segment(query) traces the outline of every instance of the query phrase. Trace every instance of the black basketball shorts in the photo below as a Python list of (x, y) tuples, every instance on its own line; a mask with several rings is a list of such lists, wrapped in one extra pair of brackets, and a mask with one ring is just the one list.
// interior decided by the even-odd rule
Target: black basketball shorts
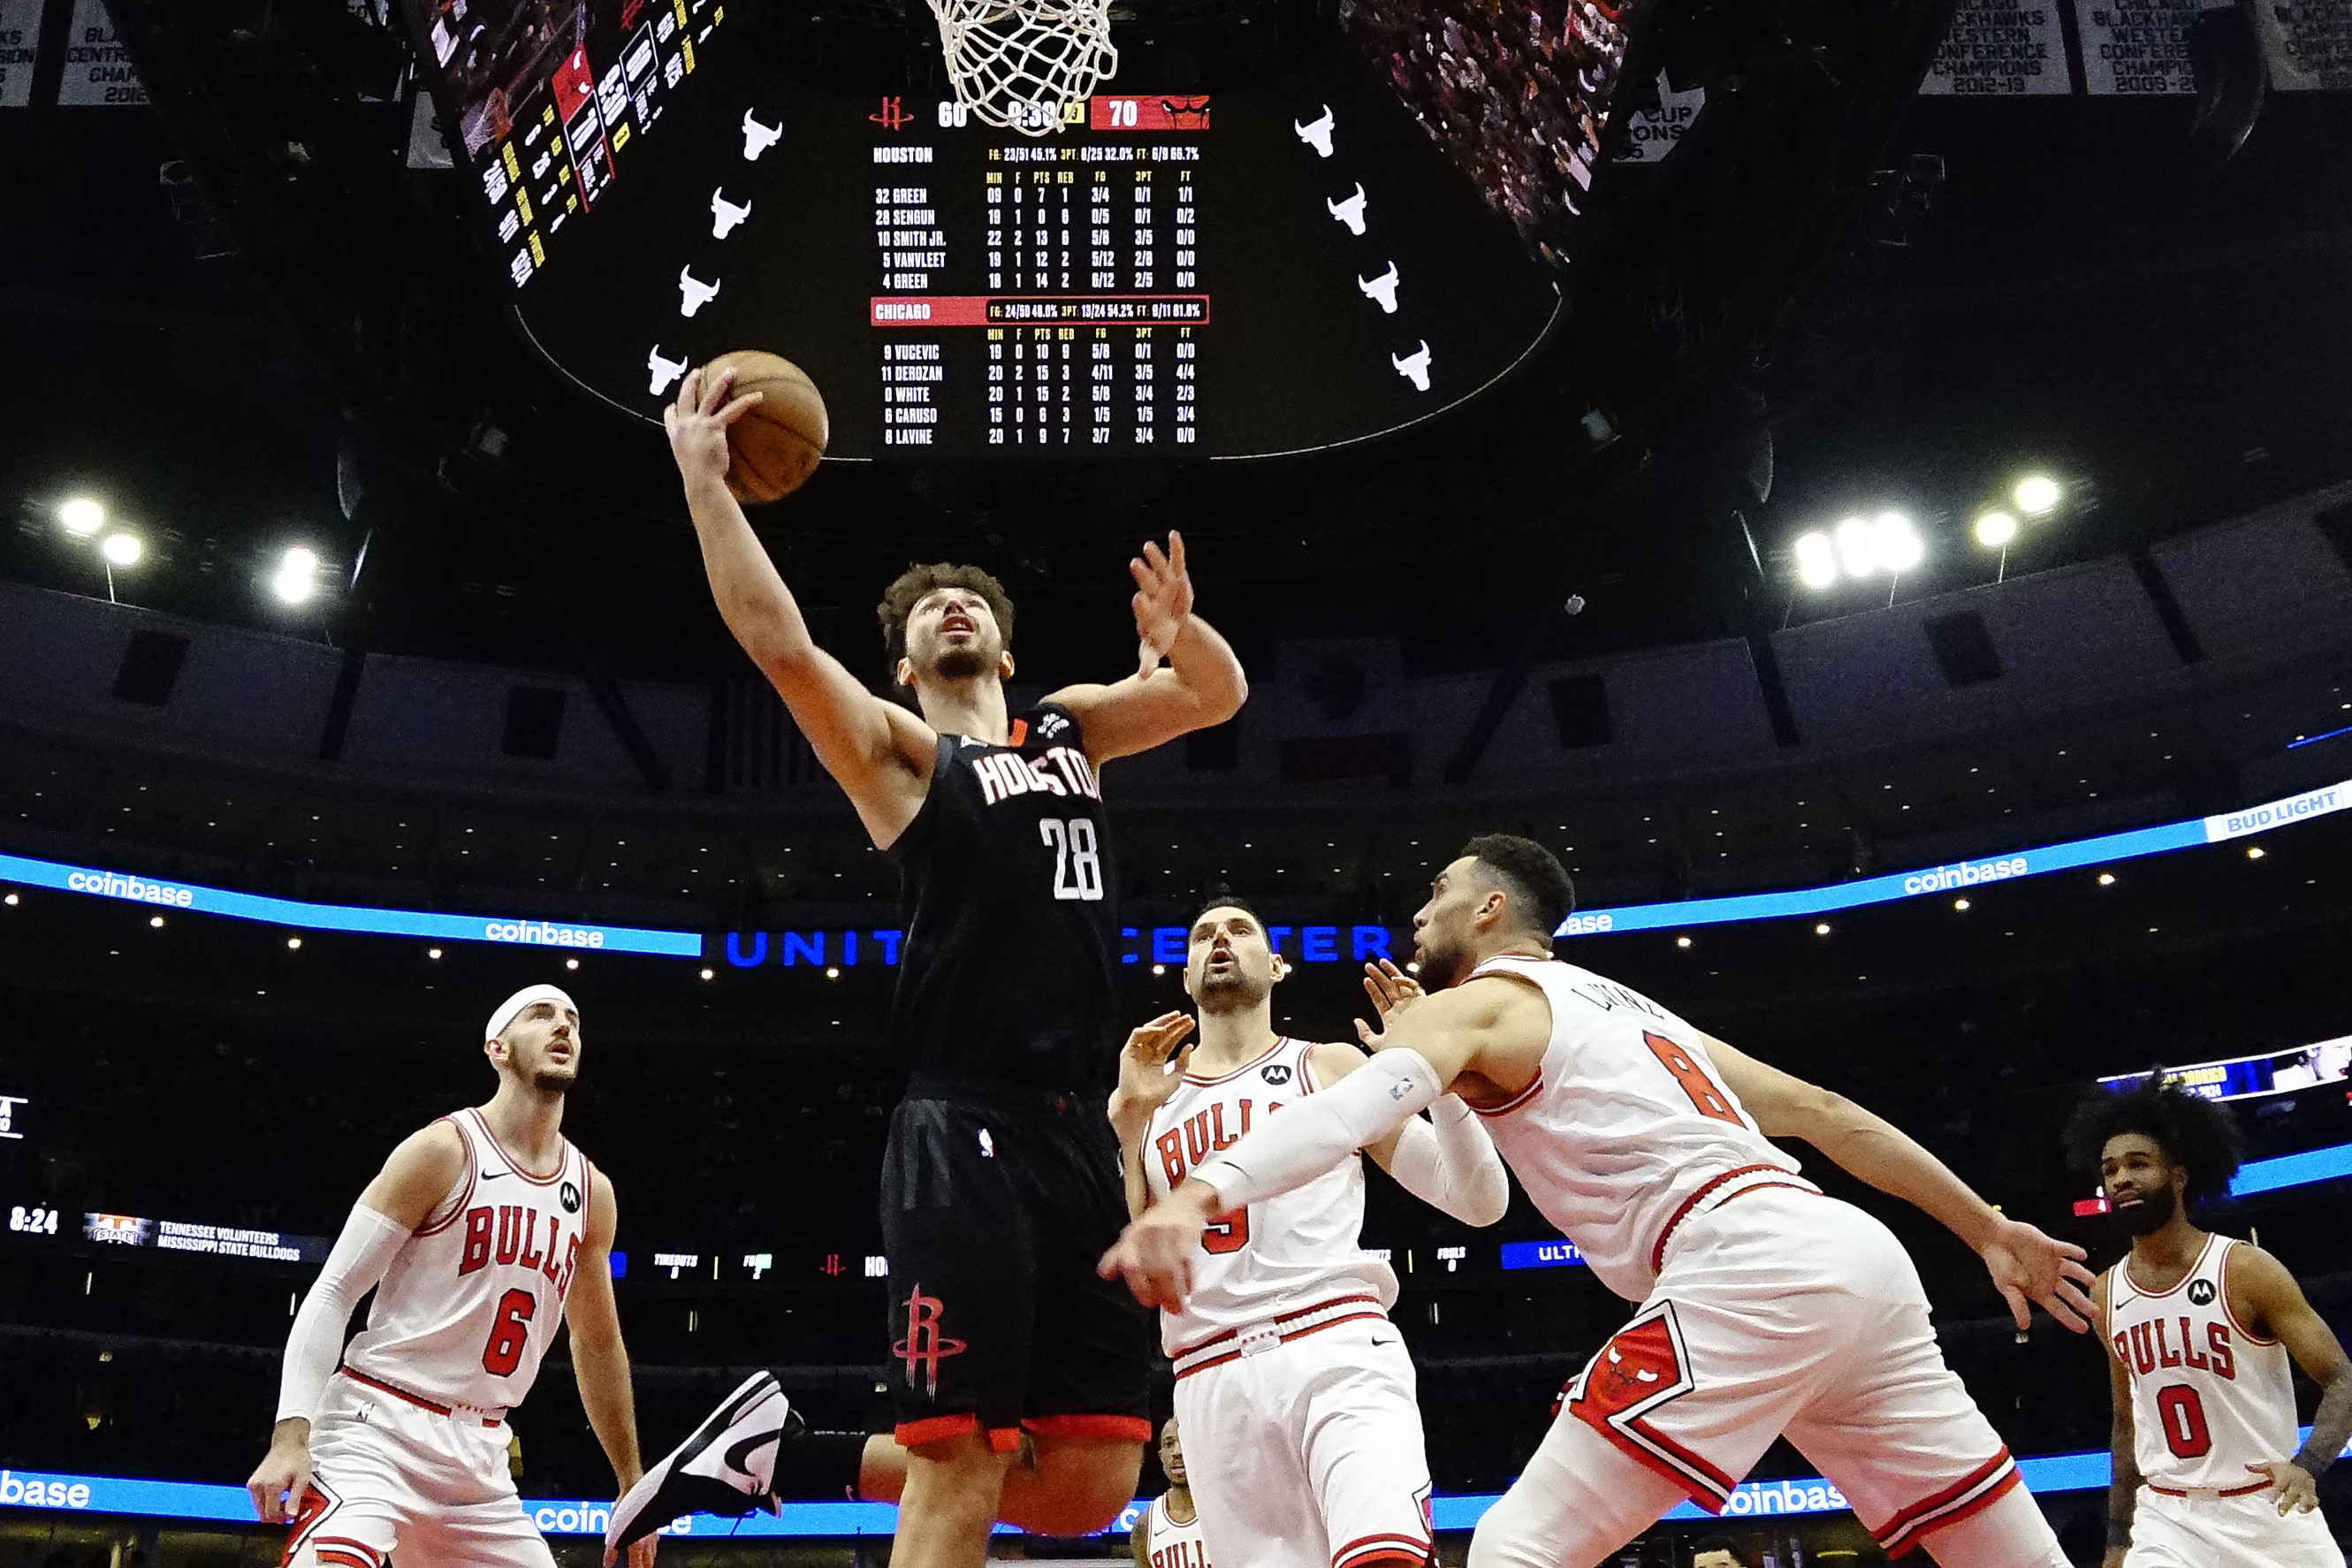
[(1023, 1096), (1017, 1091), (942, 1095), (919, 1083), (895, 1110), (881, 1179), (881, 1229), (889, 1267), (888, 1363), (900, 1442), (913, 1447), (979, 1428), (1000, 1453), (1017, 1447), (1020, 1433), (1150, 1440), (1148, 1375), (1153, 1347), (1153, 1319), (1121, 1281), (1098, 1279), (1095, 1267), (1127, 1222), (1116, 1139), (1097, 1101)]

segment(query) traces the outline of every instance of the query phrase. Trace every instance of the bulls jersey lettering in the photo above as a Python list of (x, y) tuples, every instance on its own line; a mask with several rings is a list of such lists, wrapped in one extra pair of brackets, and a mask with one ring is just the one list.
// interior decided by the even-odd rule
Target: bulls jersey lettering
[(2196, 1261), (2184, 1277), (2164, 1291), (2147, 1291), (2132, 1279), (2128, 1258), (2109, 1271), (2106, 1338), (2132, 1384), (2136, 1459), (2147, 1481), (2179, 1490), (2242, 1489), (2262, 1483), (2245, 1467), (2291, 1456), (2298, 1447), (2290, 1357), (2277, 1340), (2259, 1337), (2231, 1312), (2226, 1287), (2228, 1256), (2241, 1242), (2210, 1234)]
[(1163, 1494), (1152, 1501), (1148, 1511), (1148, 1538), (1150, 1568), (1214, 1568), (1207, 1545), (1204, 1530), (1196, 1509), (1194, 1519), (1180, 1525), (1171, 1519), (1167, 1504), (1167, 1495)]
[(500, 1148), (476, 1110), (467, 1109), (448, 1118), (466, 1145), (466, 1165), (457, 1185), (402, 1247), (375, 1294), (367, 1326), (346, 1348), (344, 1365), (386, 1385), (439, 1403), (496, 1412), (520, 1403), (558, 1327), (587, 1227), (591, 1172), (589, 1161), (567, 1142), (555, 1172), (543, 1177), (522, 1167)]
[[(1360, 1159), (1350, 1159), (1297, 1189), (1213, 1220), (1202, 1237), (1202, 1257), (1194, 1260), (1192, 1291), (1181, 1311), (1162, 1313), (1163, 1344), (1171, 1357), (1225, 1332), (1344, 1300), (1376, 1302), (1381, 1311), (1394, 1302), (1398, 1285), (1391, 1268), (1360, 1247), (1364, 1184)], [(1307, 1058), (1313, 1044), (1281, 1037), (1264, 1056), (1231, 1072), (1209, 1079), (1191, 1073), (1153, 1116), (1147, 1136), (1146, 1177), (1155, 1200), (1168, 1196), (1202, 1160), (1234, 1142), (1255, 1123), (1317, 1088)]]
[(1119, 941), (1116, 902), (1117, 879), (1097, 775), (1076, 720), (1056, 705), (1043, 705), (1012, 720), (1005, 746), (942, 734), (923, 806), (887, 853), (901, 871), (905, 938), (891, 1017), (891, 1039), (913, 1078), (1106, 1097), (1116, 1077), (1117, 1041), (1111, 976)]

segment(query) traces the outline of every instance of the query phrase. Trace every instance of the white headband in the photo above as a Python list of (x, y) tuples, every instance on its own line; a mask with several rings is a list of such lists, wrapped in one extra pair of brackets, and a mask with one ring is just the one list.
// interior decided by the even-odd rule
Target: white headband
[(561, 988), (551, 984), (536, 984), (519, 991), (503, 1002), (491, 1015), (486, 1027), (485, 1041), (501, 1037), (505, 1029), (526, 1006), (541, 1001), (550, 1001), (576, 1014), (578, 1006), (572, 997)]

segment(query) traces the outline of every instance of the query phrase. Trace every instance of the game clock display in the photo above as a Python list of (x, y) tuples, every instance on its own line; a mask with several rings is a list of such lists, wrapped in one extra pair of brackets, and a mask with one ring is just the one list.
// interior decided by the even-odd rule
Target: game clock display
[[(689, 368), (738, 348), (778, 353), (806, 370), (827, 400), (833, 459), (1261, 457), (1327, 447), (1400, 430), (1466, 401), (1507, 375), (1546, 339), (1563, 308), (1560, 289), (1339, 37), (1277, 80), (1218, 95), (1155, 93), (1114, 82), (1036, 137), (986, 125), (952, 100), (826, 94), (783, 80), (730, 36), (717, 0), (594, 0), (566, 23), (506, 26), (523, 43), (447, 57), (491, 61), (436, 81), (445, 121), (489, 191), (489, 225), (520, 331), (587, 394), (653, 425)], [(469, 0), (461, 43), (496, 30), (490, 10), (537, 16), (514, 0)], [(418, 15), (437, 59), (458, 0)]]

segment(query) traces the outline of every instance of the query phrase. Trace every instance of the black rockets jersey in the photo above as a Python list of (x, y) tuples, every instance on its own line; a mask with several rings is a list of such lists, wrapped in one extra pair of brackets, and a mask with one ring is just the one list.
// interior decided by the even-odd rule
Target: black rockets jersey
[(1099, 1097), (1116, 1081), (1112, 967), (1117, 949), (1116, 879), (1096, 772), (1084, 752), (1077, 721), (1059, 706), (1043, 705), (1011, 721), (1008, 746), (942, 734), (925, 805), (888, 853), (901, 871), (904, 939), (891, 1015), (892, 1045), (920, 1091), (925, 1080)]

